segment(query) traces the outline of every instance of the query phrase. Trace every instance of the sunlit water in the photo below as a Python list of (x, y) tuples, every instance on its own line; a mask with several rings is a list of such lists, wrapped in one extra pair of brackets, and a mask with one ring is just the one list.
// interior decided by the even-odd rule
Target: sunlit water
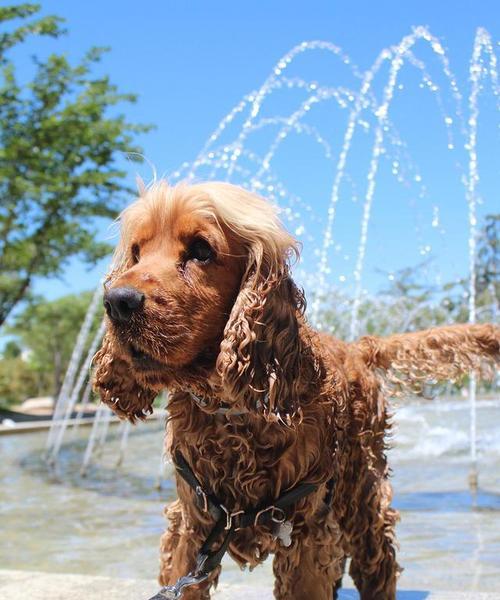
[[(158, 541), (164, 527), (162, 506), (176, 495), (168, 475), (160, 492), (155, 489), (160, 463), (163, 426), (156, 422), (133, 429), (122, 470), (114, 469), (119, 445), (118, 428), (113, 430), (99, 462), (83, 480), (78, 473), (88, 432), (68, 436), (61, 454), (60, 479), (48, 475), (41, 461), (47, 433), (0, 437), (0, 520), (1, 526), (0, 567), (129, 577), (156, 578), (158, 563)], [(402, 520), (398, 527), (398, 538), (401, 546), (399, 558), (405, 569), (400, 588), (500, 591), (500, 400), (478, 401), (478, 445), (480, 488), (475, 509), (467, 485), (469, 448), (468, 442), (469, 422), (468, 404), (462, 400), (436, 401), (397, 406), (394, 447), (389, 458), (394, 471), (395, 504), (401, 511)], [(271, 572), (269, 563), (251, 573), (242, 574), (231, 561), (225, 561), (225, 580), (239, 580), (243, 577), (254, 586), (271, 586)]]

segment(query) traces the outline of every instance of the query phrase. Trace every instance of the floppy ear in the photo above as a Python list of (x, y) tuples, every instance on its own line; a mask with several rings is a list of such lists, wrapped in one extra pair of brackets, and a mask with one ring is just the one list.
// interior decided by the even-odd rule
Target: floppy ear
[(306, 361), (311, 361), (311, 356), (305, 340), (301, 334), (300, 325), (305, 307), (304, 297), (292, 281), (286, 265), (266, 273), (254, 265), (248, 268), (226, 326), (217, 365), (228, 400), (238, 407), (261, 412), (270, 420), (286, 420), (289, 424), (293, 416), (300, 415), (300, 398), (303, 370)]
[(144, 419), (148, 413), (152, 414), (152, 404), (158, 392), (141, 385), (133, 376), (132, 366), (119, 356), (116, 345), (109, 333), (104, 336), (101, 347), (95, 355), (93, 360), (94, 370), (93, 386), (95, 391), (100, 395), (102, 401), (106, 404), (121, 418), (126, 418), (133, 423), (138, 419)]

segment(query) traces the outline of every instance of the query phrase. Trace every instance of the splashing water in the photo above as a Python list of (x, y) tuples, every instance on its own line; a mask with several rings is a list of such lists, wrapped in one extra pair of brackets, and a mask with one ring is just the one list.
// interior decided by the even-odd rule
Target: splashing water
[[(173, 183), (181, 179), (220, 179), (232, 181), (259, 193), (280, 206), (283, 218), (289, 228), (306, 243), (304, 264), (297, 267), (296, 276), (302, 281), (312, 300), (309, 317), (315, 326), (322, 328), (322, 308), (327, 297), (338, 299), (336, 309), (350, 325), (346, 336), (353, 339), (365, 330), (367, 317), (360, 313), (368, 241), (382, 158), (390, 162), (392, 176), (404, 187), (417, 190), (418, 199), (428, 198), (428, 188), (393, 120), (395, 94), (405, 89), (404, 76), (421, 78), (420, 87), (431, 92), (446, 134), (446, 149), (455, 162), (464, 187), (469, 231), (467, 236), (469, 269), (468, 307), (470, 323), (476, 322), (476, 257), (478, 186), (477, 130), (479, 117), (479, 98), (487, 79), (498, 107), (499, 92), (496, 54), (490, 34), (481, 27), (476, 32), (469, 68), (470, 89), (465, 112), (462, 94), (443, 45), (426, 27), (416, 27), (397, 44), (381, 51), (371, 67), (363, 72), (341, 48), (329, 42), (319, 41), (304, 42), (294, 47), (277, 62), (260, 88), (248, 94), (222, 119), (192, 162), (184, 162), (168, 179)], [(324, 176), (331, 181), (323, 210), (315, 208), (291, 189), (297, 184), (288, 167), (286, 179), (279, 176), (281, 160), (290, 149), (289, 141), (292, 135), (303, 141), (299, 151), (304, 152), (311, 140), (319, 148), (326, 163)], [(341, 229), (337, 226), (339, 207), (348, 205), (347, 186), (351, 184), (352, 204), (358, 200), (357, 186), (365, 180), (360, 223), (360, 234), (350, 278), (342, 272), (339, 282), (353, 280), (353, 293), (339, 296), (333, 286), (331, 266), (342, 251)], [(89, 322), (96, 310), (97, 292), (74, 351), (57, 406), (47, 448), (52, 457), (57, 456), (66, 426), (55, 422), (67, 420), (85, 380), (81, 370), (75, 387), (76, 372), (82, 361), (84, 338), (90, 330)], [(301, 65), (326, 58), (335, 64), (336, 85), (294, 75)], [(470, 377), (470, 454), (474, 470), (477, 457), (476, 412), (476, 381)], [(352, 156), (358, 145), (366, 145), (367, 138), (373, 140), (365, 161), (365, 176), (354, 177), (348, 172), (354, 162), (359, 170), (360, 159)], [(407, 328), (416, 314), (401, 303), (401, 322), (392, 324), (396, 328)], [(433, 230), (443, 232), (443, 216), (438, 205), (433, 205), (431, 218)], [(86, 465), (90, 461), (99, 423), (106, 423), (106, 417), (100, 413), (86, 453)], [(461, 167), (458, 138), (463, 138), (468, 167)], [(430, 243), (421, 235), (421, 256), (427, 255), (431, 249)], [(129, 434), (124, 429), (122, 453)], [(285, 114), (273, 113), (277, 105)], [(308, 156), (301, 154), (301, 159), (307, 163)], [(322, 206), (319, 198), (315, 206)]]
[[(65, 423), (69, 417), (66, 416), (68, 405), (75, 389), (75, 378), (81, 362), (87, 340), (90, 333), (94, 317), (96, 315), (102, 296), (102, 291), (99, 286), (94, 293), (83, 322), (75, 344), (60, 392), (55, 405), (52, 422), (47, 441), (47, 457), (52, 456), (59, 430), (66, 427)], [(89, 369), (89, 363), (80, 366), (83, 369)]]

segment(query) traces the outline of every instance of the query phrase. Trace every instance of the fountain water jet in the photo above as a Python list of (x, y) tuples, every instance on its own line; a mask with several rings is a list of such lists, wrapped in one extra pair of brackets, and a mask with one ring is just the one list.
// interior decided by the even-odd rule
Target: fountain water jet
[[(403, 140), (390, 118), (393, 100), (403, 68), (407, 64), (420, 73), (422, 86), (433, 94), (445, 128), (448, 149), (459, 152), (453, 133), (457, 121), (461, 136), (467, 137), (468, 172), (464, 177), (469, 223), (469, 322), (476, 322), (475, 278), (478, 168), (477, 163), (477, 124), (479, 115), (478, 100), (482, 78), (489, 77), (495, 95), (498, 99), (497, 63), (491, 38), (483, 28), (476, 33), (470, 67), (469, 120), (465, 123), (462, 107), (462, 95), (441, 42), (424, 27), (416, 27), (396, 45), (382, 51), (369, 69), (363, 73), (340, 48), (328, 42), (305, 42), (295, 47), (280, 59), (259, 89), (246, 95), (220, 122), (193, 161), (184, 163), (168, 178), (172, 183), (181, 178), (221, 178), (239, 183), (257, 191), (281, 206), (283, 218), (296, 234), (307, 239), (306, 251), (314, 257), (312, 269), (298, 269), (297, 275), (312, 292), (311, 320), (317, 327), (324, 327), (321, 310), (324, 299), (331, 290), (330, 265), (333, 261), (332, 251), (341, 248), (334, 235), (339, 208), (345, 205), (344, 183), (350, 176), (347, 170), (355, 148), (355, 132), (374, 136), (365, 176), (366, 186), (361, 217), (361, 231), (353, 270), (354, 292), (351, 298), (346, 296), (336, 310), (344, 310), (349, 329), (346, 336), (352, 339), (361, 333), (368, 320), (360, 314), (369, 229), (382, 157), (393, 158), (393, 173), (399, 183), (409, 186), (417, 185), (420, 198), (426, 193), (420, 170), (415, 166)], [(309, 137), (322, 149), (328, 169), (332, 168), (333, 182), (326, 207), (326, 219), (292, 190), (270, 166), (292, 133)], [(323, 50), (339, 59), (355, 85), (326, 85), (288, 74), (298, 55)], [(306, 122), (316, 110), (329, 102), (347, 113), (347, 120), (339, 150), (318, 125)], [(289, 116), (263, 114), (268, 100), (277, 93), (306, 93)], [(440, 64), (439, 75), (445, 77), (444, 91), (448, 92), (454, 105), (452, 110), (446, 107), (439, 84), (431, 75), (426, 62), (417, 55), (417, 42), (423, 42)], [(470, 389), (471, 415), (470, 441), (473, 470), (477, 461), (475, 399), (477, 382), (471, 377)], [(420, 307), (408, 309), (401, 301), (403, 314), (400, 320), (400, 327), (407, 329)], [(103, 425), (100, 433), (93, 431), (84, 463), (88, 464), (97, 438), (104, 440), (106, 429)], [(54, 448), (56, 456), (65, 430), (63, 426), (49, 438), (49, 448)], [(276, 129), (269, 143), (256, 149), (255, 136)], [(68, 399), (79, 397), (66, 391), (58, 414), (68, 413)], [(383, 86), (381, 102), (377, 100), (377, 85), (388, 65), (388, 74)], [(433, 206), (432, 228), (440, 228), (439, 206)], [(323, 235), (316, 246), (314, 231), (324, 219)], [(77, 369), (72, 362), (68, 377), (69, 387), (73, 385)], [(408, 172), (414, 176), (410, 180), (400, 168), (401, 164), (409, 165)], [(95, 423), (106, 422), (105, 414), (98, 413)], [(128, 435), (128, 429), (122, 432), (123, 452)], [(484, 65), (484, 55), (488, 56), (488, 69)], [(223, 135), (231, 139), (221, 144)], [(242, 124), (236, 125), (241, 116)]]
[[(76, 374), (81, 361), (87, 339), (90, 333), (93, 321), (99, 307), (102, 296), (102, 291), (100, 285), (95, 291), (88, 308), (74, 347), (61, 389), (55, 405), (52, 422), (47, 441), (46, 449), (48, 459), (53, 453), (54, 445), (57, 433), (67, 407), (69, 401), (72, 396)], [(88, 363), (83, 367), (88, 368)]]
[[(477, 159), (477, 128), (479, 113), (478, 99), (480, 88), (480, 82), (483, 71), (482, 54), (485, 48), (490, 57), (490, 75), (493, 86), (497, 89), (497, 79), (496, 58), (494, 54), (490, 36), (487, 31), (481, 28), (477, 32), (470, 67), (471, 92), (469, 98), (469, 134), (467, 147), (469, 154), (469, 171), (467, 181), (467, 197), (469, 212), (469, 323), (476, 323), (476, 273), (477, 217), (476, 213), (477, 203), (477, 185), (479, 178)], [(478, 485), (477, 462), (477, 415), (476, 400), (477, 384), (476, 377), (472, 373), (469, 384), (470, 419), (471, 461), (470, 485), (472, 490), (477, 490)]]

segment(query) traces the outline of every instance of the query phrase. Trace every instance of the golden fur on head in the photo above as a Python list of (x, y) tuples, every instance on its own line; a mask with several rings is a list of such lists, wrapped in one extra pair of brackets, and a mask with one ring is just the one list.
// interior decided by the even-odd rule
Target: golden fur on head
[[(169, 389), (170, 452), (183, 454), (205, 490), (231, 511), (243, 511), (269, 505), (300, 482), (314, 483), (318, 489), (285, 511), (293, 527), (290, 547), (281, 546), (270, 518), (236, 531), (228, 549), (237, 562), (254, 566), (274, 552), (275, 596), (278, 600), (331, 600), (336, 597), (347, 556), (351, 558), (350, 572), (363, 600), (395, 600), (398, 567), (395, 555), (395, 525), (398, 515), (390, 505), (392, 495), (385, 452), (390, 419), (385, 392), (387, 381), (398, 391), (416, 388), (425, 380), (455, 379), (469, 371), (499, 363), (499, 328), (492, 325), (459, 325), (381, 339), (370, 336), (349, 344), (312, 330), (304, 318), (305, 299), (289, 275), (289, 261), (297, 252), (297, 244), (281, 225), (273, 207), (249, 192), (225, 183), (170, 186), (161, 181), (148, 189), (121, 215), (122, 233), (104, 295), (109, 315), (107, 335), (96, 357), (95, 387), (117, 414), (131, 420), (144, 417), (159, 390)], [(177, 480), (179, 500), (167, 512), (171, 524), (162, 541), (160, 583), (169, 585), (195, 568), (196, 555), (213, 524), (213, 518), (197, 504), (193, 490), (181, 479)], [(219, 572), (215, 570), (203, 584), (187, 589), (185, 600), (206, 600)]]
[[(296, 412), (298, 405), (297, 375), (303, 362), (301, 341), (298, 335), (298, 322), (304, 309), (304, 299), (289, 276), (289, 262), (299, 255), (297, 242), (283, 227), (273, 206), (250, 192), (226, 183), (169, 186), (164, 180), (148, 188), (120, 217), (121, 236), (107, 281), (108, 289), (126, 286), (140, 290), (146, 297), (143, 313), (134, 316), (129, 324), (110, 323), (105, 344), (96, 357), (97, 369), (96, 380), (104, 401), (110, 403), (116, 411), (133, 419), (150, 409), (150, 398), (161, 388), (181, 381), (207, 397), (207, 410), (217, 411), (221, 399), (241, 410), (259, 410), (272, 418)], [(205, 239), (214, 250), (215, 258), (210, 265), (202, 265), (183, 260), (190, 244), (199, 237)], [(119, 360), (125, 363), (134, 382), (129, 389), (144, 388), (140, 396), (127, 394), (124, 385), (112, 391), (111, 373)], [(134, 370), (131, 346), (151, 356), (157, 362), (154, 371)], [(207, 368), (219, 377), (207, 385)]]
[(225, 227), (241, 240), (251, 257), (248, 264), (254, 269), (257, 276), (269, 274), (281, 268), (292, 258), (298, 258), (299, 252), (298, 243), (283, 227), (278, 217), (277, 208), (255, 195), (242, 188), (223, 182), (212, 182), (190, 185), (183, 183), (171, 186), (164, 180), (160, 180), (145, 188), (139, 198), (123, 211), (119, 219), (121, 230), (120, 240), (115, 252), (113, 263), (113, 271), (121, 272), (126, 269), (130, 258), (130, 247), (141, 228), (151, 229), (154, 223), (158, 231), (166, 231), (181, 213), (187, 213), (217, 224), (220, 228)]

